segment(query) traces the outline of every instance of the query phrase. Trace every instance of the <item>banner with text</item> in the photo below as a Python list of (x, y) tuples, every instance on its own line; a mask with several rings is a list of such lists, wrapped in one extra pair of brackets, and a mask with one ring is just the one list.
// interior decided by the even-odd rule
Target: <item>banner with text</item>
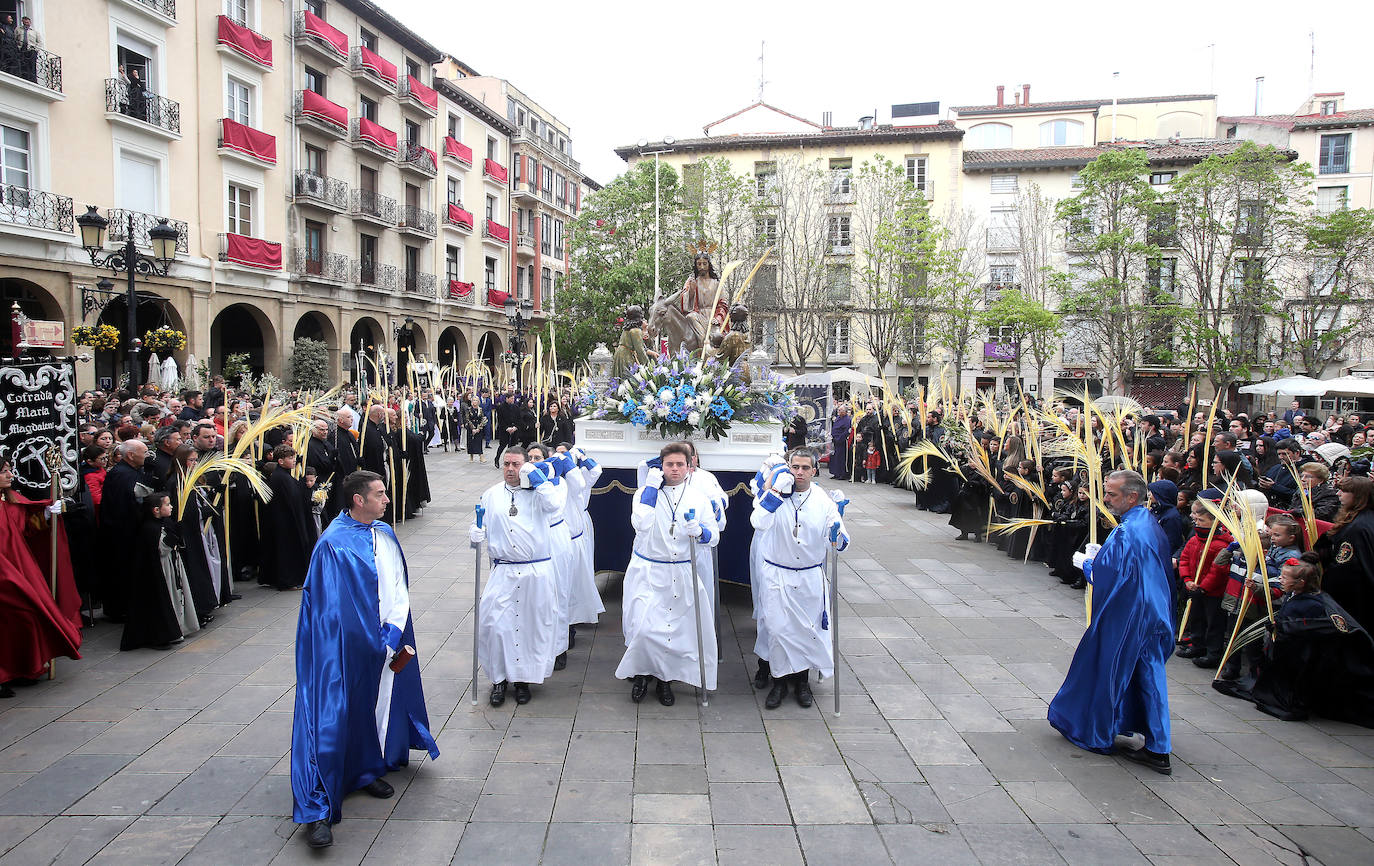
[(69, 494), (75, 490), (77, 482), (76, 468), (78, 460), (76, 423), (77, 417), (74, 363), (64, 360), (0, 361), (0, 454), (11, 462), (15, 476), (14, 485), (19, 493), (33, 499), (48, 499), (51, 495), (51, 479), (46, 456), (50, 448), (58, 447), (61, 458), (59, 473), (63, 492)]

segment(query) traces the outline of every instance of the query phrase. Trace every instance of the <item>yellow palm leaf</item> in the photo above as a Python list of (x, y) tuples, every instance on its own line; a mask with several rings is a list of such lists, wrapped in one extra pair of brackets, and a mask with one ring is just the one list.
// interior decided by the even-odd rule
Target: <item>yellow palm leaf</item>
[(243, 458), (216, 454), (199, 460), (190, 472), (184, 472), (181, 477), (181, 487), (177, 501), (176, 518), (181, 520), (194, 487), (198, 485), (208, 473), (221, 473), (226, 484), (230, 475), (239, 475), (246, 479), (258, 497), (265, 502), (271, 499), (271, 491), (263, 478), (251, 461)]

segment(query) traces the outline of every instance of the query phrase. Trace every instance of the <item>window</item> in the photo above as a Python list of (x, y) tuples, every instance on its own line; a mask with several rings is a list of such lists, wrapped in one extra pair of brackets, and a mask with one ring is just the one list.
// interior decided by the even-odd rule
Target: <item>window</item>
[(1061, 119), (1043, 122), (1039, 127), (1040, 135), (1040, 146), (1046, 146), (1081, 145), (1083, 138), (1083, 125), (1080, 121)]
[(546, 164), (541, 167), (542, 171), (541, 182), (541, 191), (547, 191), (551, 193), (554, 187), (554, 172), (552, 166)]
[(750, 288), (754, 306), (776, 308), (779, 303), (777, 284), (777, 270), (775, 265), (767, 265), (760, 268)]
[(495, 197), (488, 194), (485, 198), (485, 216), (487, 220), (496, 221), (497, 209), (497, 201)]
[(359, 37), (359, 42), (362, 47), (374, 52), (378, 51), (378, 39), (376, 34), (364, 28), (360, 28)]
[(304, 72), (304, 79), (305, 89), (313, 92), (321, 96), (327, 96), (326, 89), (327, 77), (322, 73), (306, 65)]
[(460, 116), (450, 113), (447, 118), (447, 135), (461, 142), (461, 133), (462, 125)]
[(360, 96), (360, 116), (374, 123), (378, 121), (378, 106), (377, 102), (365, 96)]
[(1236, 235), (1238, 244), (1249, 246), (1258, 246), (1264, 244), (1264, 218), (1263, 203), (1258, 201), (1242, 201), (1238, 205)]
[(1322, 100), (1320, 114), (1323, 116), (1329, 116), (1335, 114), (1337, 110), (1337, 104), (1335, 100), (1327, 100), (1323, 102)]
[(487, 140), (486, 151), (486, 158), (490, 159), (496, 162), (500, 162), (500, 154), (499, 143), (496, 138), (488, 136)]
[(304, 163), (306, 171), (319, 176), (327, 176), (327, 170), (326, 151), (321, 148), (306, 144), (304, 148)]
[(827, 302), (831, 304), (848, 304), (852, 301), (851, 282), (851, 268), (847, 265), (832, 265), (827, 267), (826, 273), (827, 287)]
[(852, 191), (852, 159), (847, 158), (829, 159), (830, 185), (830, 193), (833, 198), (848, 197)]
[(828, 236), (831, 254), (843, 254), (851, 251), (850, 220), (849, 215), (831, 215), (829, 219)]
[(418, 247), (407, 245), (404, 248), (404, 258), (406, 291), (417, 291), (417, 280), (419, 271), (420, 251)]
[(528, 128), (530, 132), (537, 136), (539, 131), (541, 120), (537, 115), (530, 113), (528, 116)]
[(567, 190), (568, 186), (566, 177), (560, 174), (555, 177), (555, 185), (554, 187), (556, 199), (561, 203), (566, 203), (567, 199)]
[(553, 281), (552, 270), (547, 267), (543, 267), (541, 273), (541, 299), (546, 302), (550, 299), (553, 287)]
[(1319, 174), (1326, 174), (1349, 173), (1349, 157), (1351, 134), (1322, 135), (1320, 139), (1319, 152)]
[(305, 8), (313, 14), (322, 19), (325, 17), (325, 0), (305, 0), (304, 4)]
[(225, 0), (224, 5), (225, 11), (225, 15), (241, 26), (247, 27), (251, 26), (249, 18), (249, 0)]
[(835, 319), (827, 322), (826, 341), (827, 356), (831, 358), (847, 358), (850, 354), (849, 331), (849, 323), (847, 319)]
[(487, 256), (484, 260), (484, 287), (489, 291), (496, 288), (497, 280), (497, 259)]
[(323, 272), (325, 224), (308, 220), (305, 223), (304, 237), (305, 241), (305, 273), (319, 275)]
[(754, 172), (757, 198), (764, 199), (776, 200), (777, 167), (775, 162), (755, 162), (754, 167)]
[(1081, 173), (1075, 171), (1070, 178), (1070, 189), (1082, 189), (1084, 185)]
[(1261, 258), (1237, 258), (1232, 268), (1232, 280), (1233, 290), (1238, 294), (1249, 296), (1257, 294), (1265, 282), (1265, 260)]
[(5, 184), (27, 190), (31, 187), (31, 164), (30, 135), (27, 131), (6, 125), (0, 127), (0, 180)]
[(461, 251), (457, 246), (448, 245), (445, 251), (445, 273), (446, 277), (450, 282), (461, 280)]
[(229, 184), (227, 190), (227, 232), (248, 236), (253, 235), (253, 189), (235, 184)]
[(553, 255), (561, 260), (565, 254), (564, 249), (563, 235), (564, 231), (564, 222), (560, 219), (552, 219), (553, 229)]
[(1312, 260), (1308, 277), (1310, 283), (1318, 295), (1329, 295), (1337, 286), (1339, 276), (1336, 259), (1324, 257)]
[(405, 184), (405, 202), (407, 207), (414, 209), (418, 209), (420, 205), (420, 191), (417, 186), (410, 184)]
[(1156, 186), (1170, 184), (1177, 176), (1177, 172), (1170, 171), (1164, 172), (1155, 172), (1150, 174), (1149, 183)]
[(756, 220), (756, 238), (759, 243), (773, 245), (777, 243), (778, 222), (776, 217), (764, 217)]
[(1177, 298), (1176, 283), (1177, 259), (1172, 258), (1151, 259), (1147, 265), (1147, 282), (1155, 296), (1168, 295), (1170, 301)]
[(229, 76), (226, 80), (226, 117), (247, 126), (252, 126), (251, 109), (252, 94), (250, 86)]
[(1162, 247), (1177, 247), (1177, 208), (1165, 206), (1161, 210), (1150, 216), (1147, 223), (1146, 238), (1147, 243)]
[[(160, 191), (162, 170), (160, 162), (137, 153), (121, 149), (118, 155), (118, 172), (116, 180), (116, 202), (119, 207), (142, 213), (156, 213), (162, 210)], [(17, 147), (15, 134), (24, 135), (24, 151), (27, 152), (27, 133), (6, 128), (4, 132), (5, 150), (5, 181), (18, 184), (16, 170), (19, 166), (18, 154), (10, 152)], [(26, 156), (22, 164), (25, 168), (28, 164)]]
[(974, 149), (997, 148), (1009, 148), (1012, 144), (1012, 129), (1010, 125), (999, 123), (983, 123), (974, 126), (969, 130), (965, 139), (967, 148)]
[(905, 161), (907, 181), (919, 190), (924, 191), (926, 187), (927, 171), (927, 157), (908, 156)]
[(376, 270), (376, 259), (377, 237), (365, 234), (359, 234), (359, 252), (360, 282), (366, 284), (373, 285), (377, 283)]
[(1017, 192), (1018, 186), (1018, 175), (1014, 174), (993, 174), (990, 179), (990, 192), (994, 194), (1013, 194)]
[(447, 180), (447, 204), (452, 205), (461, 206), (462, 202), (461, 193), (461, 184), (459, 179), (455, 177), (449, 177)]
[(418, 81), (423, 81), (421, 74), (421, 67), (417, 62), (407, 57), (405, 61), (406, 72), (408, 76), (415, 78)]
[(405, 141), (409, 144), (416, 145), (419, 143), (421, 134), (419, 125), (412, 121), (407, 120), (405, 123)]
[(378, 173), (375, 169), (365, 166), (360, 166), (359, 171), (360, 182), (359, 187), (365, 192), (375, 194), (377, 191), (377, 185)]
[(540, 177), (540, 167), (538, 161), (531, 157), (526, 157), (522, 160), (517, 160), (517, 162), (526, 162), (528, 170), (528, 183), (531, 190), (537, 189)]
[(552, 252), (551, 234), (548, 228), (549, 218), (546, 217), (541, 220), (540, 229), (540, 236), (541, 253), (546, 256), (550, 256)]
[(507, 121), (516, 122), (517, 112), (517, 104), (513, 98), (507, 96)]
[(775, 354), (777, 349), (777, 320), (769, 318), (754, 318), (752, 324), (752, 341), (755, 346), (761, 347), (770, 354)]
[(1329, 214), (1348, 209), (1348, 186), (1334, 186), (1332, 187), (1318, 187), (1315, 204), (1318, 213)]
[(998, 264), (989, 266), (989, 282), (996, 286), (1009, 286), (1015, 284), (1015, 275), (1016, 269), (1014, 264)]

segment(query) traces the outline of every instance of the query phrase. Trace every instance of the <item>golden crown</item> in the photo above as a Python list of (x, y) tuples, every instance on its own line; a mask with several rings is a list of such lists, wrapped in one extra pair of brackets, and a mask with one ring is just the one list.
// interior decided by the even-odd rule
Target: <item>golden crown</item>
[(686, 246), (687, 251), (694, 257), (700, 254), (713, 255), (718, 248), (718, 244), (703, 239), (695, 244), (689, 242)]

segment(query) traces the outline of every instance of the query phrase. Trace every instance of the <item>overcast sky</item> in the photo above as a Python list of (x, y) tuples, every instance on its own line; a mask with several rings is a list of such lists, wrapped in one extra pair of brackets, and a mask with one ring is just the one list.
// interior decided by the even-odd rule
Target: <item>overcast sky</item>
[(645, 139), (699, 137), (703, 125), (747, 106), (758, 97), (760, 41), (764, 41), (765, 102), (815, 121), (832, 110), (835, 125), (848, 125), (877, 108), (881, 122), (887, 122), (891, 104), (939, 100), (943, 117), (949, 106), (992, 103), (996, 85), (1032, 84), (1032, 102), (1112, 97), (1112, 72), (1119, 72), (1119, 97), (1216, 92), (1221, 114), (1250, 114), (1254, 107), (1256, 76), (1264, 75), (1262, 113), (1292, 113), (1308, 94), (1312, 32), (1316, 43), (1314, 90), (1347, 92), (1347, 107), (1374, 107), (1374, 66), (1370, 62), (1374, 8), (1361, 2), (1335, 6), (1275, 0), (1228, 3), (983, 2), (931, 5), (885, 0), (839, 3), (698, 0), (681, 4), (525, 0), (515, 3), (376, 0), (412, 29), (483, 73), (509, 79), (572, 128), (573, 154), (593, 178), (604, 185), (626, 167), (611, 149)]

